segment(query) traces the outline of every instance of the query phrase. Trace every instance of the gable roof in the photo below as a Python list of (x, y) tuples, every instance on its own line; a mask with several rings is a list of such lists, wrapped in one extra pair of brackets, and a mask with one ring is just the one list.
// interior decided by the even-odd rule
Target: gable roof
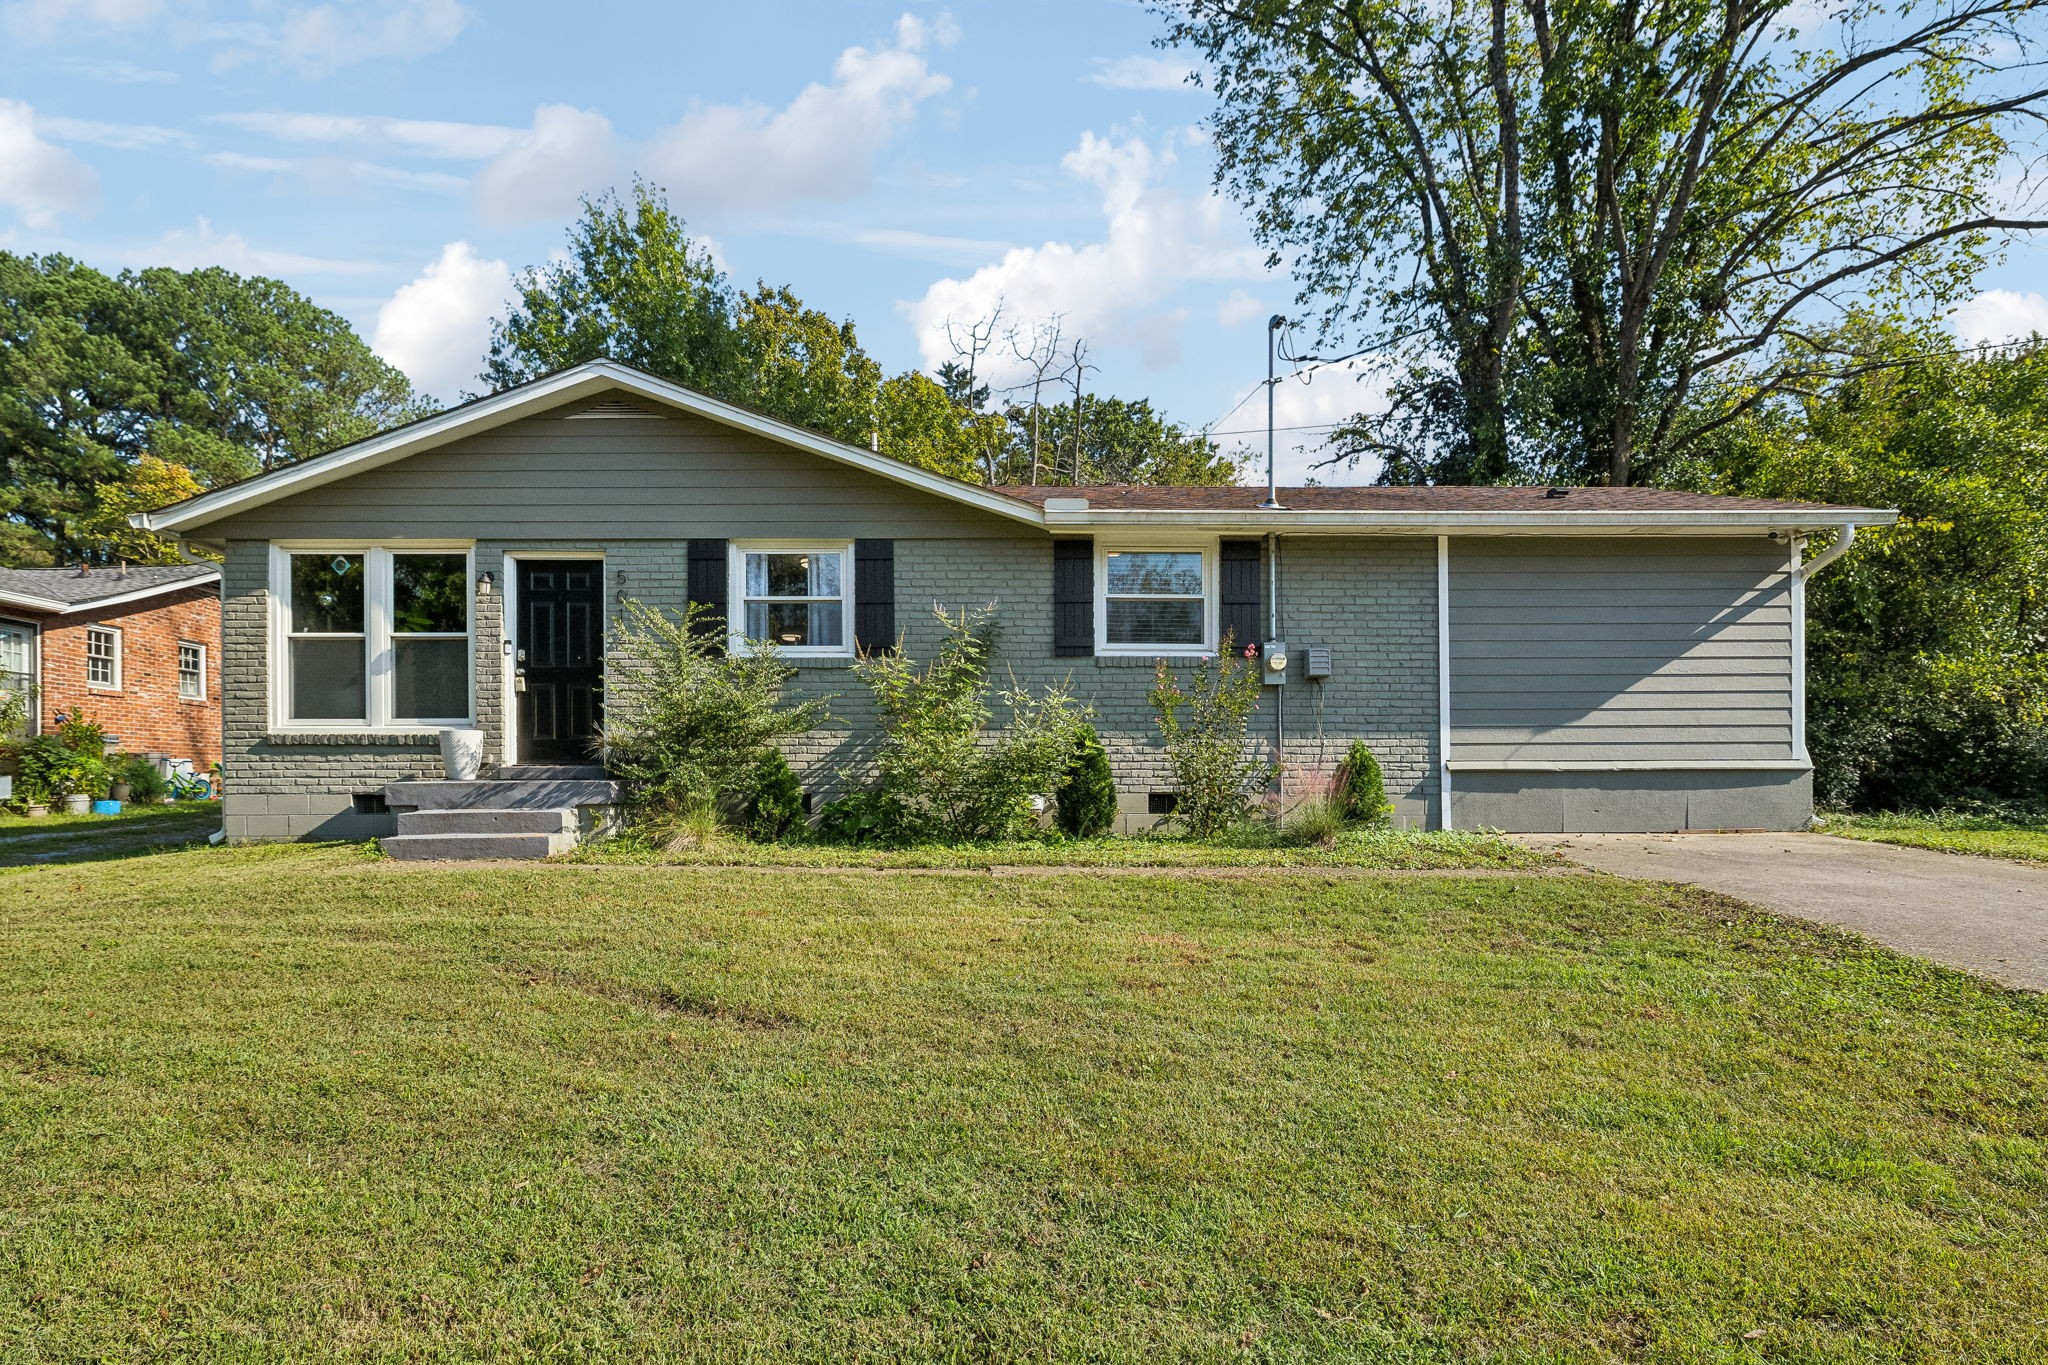
[(0, 569), (0, 604), (26, 610), (62, 614), (110, 606), (217, 582), (221, 576), (217, 568), (199, 565), (154, 566), (34, 569)]
[(1240, 532), (1610, 532), (1691, 533), (1797, 530), (1890, 524), (1897, 516), (1887, 510), (1709, 496), (1632, 488), (1573, 488), (1556, 495), (1544, 488), (1382, 487), (1293, 488), (1281, 490), (1280, 509), (1262, 507), (1264, 489), (1248, 487), (988, 487), (939, 475), (736, 404), (719, 400), (617, 361), (599, 359), (579, 364), (326, 453), (130, 519), (137, 528), (165, 534), (193, 534), (225, 516), (258, 507), (550, 409), (608, 394), (629, 396), (708, 419), (941, 498), (1045, 530), (1158, 525)]
[(469, 402), (313, 458), (227, 485), (156, 511), (130, 517), (136, 527), (160, 533), (176, 533), (383, 465), (554, 407), (606, 393), (624, 392), (869, 472), (898, 483), (1020, 521), (1039, 523), (1036, 509), (980, 486), (943, 476), (687, 388), (613, 360), (592, 360)]

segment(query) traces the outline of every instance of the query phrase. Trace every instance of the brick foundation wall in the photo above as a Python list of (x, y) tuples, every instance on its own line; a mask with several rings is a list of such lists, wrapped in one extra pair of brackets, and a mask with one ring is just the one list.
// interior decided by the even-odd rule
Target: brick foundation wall
[[(55, 728), (57, 714), (83, 713), (101, 724), (129, 753), (158, 752), (189, 761), (202, 770), (221, 759), (222, 667), (220, 600), (217, 585), (208, 584), (102, 610), (43, 617), (40, 622), (41, 724), (46, 731)], [(88, 686), (86, 658), (87, 629), (98, 625), (119, 630), (121, 662), (118, 689), (110, 690)], [(178, 646), (182, 640), (200, 644), (206, 652), (206, 697), (202, 700), (181, 698), (178, 685)]]

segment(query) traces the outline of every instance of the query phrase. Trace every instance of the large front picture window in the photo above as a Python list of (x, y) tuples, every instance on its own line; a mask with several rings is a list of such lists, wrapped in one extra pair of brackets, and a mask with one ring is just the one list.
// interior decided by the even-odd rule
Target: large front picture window
[(1202, 549), (1111, 549), (1103, 551), (1100, 570), (1102, 589), (1102, 646), (1109, 651), (1170, 650), (1193, 653), (1210, 648), (1210, 554)]
[(277, 692), (283, 723), (319, 728), (355, 724), (382, 728), (466, 723), (471, 712), (469, 556), (464, 550), (365, 547), (283, 552), (276, 575), (284, 612), (283, 678)]
[(734, 551), (739, 589), (737, 647), (748, 642), (767, 642), (796, 655), (850, 655), (847, 588), (851, 576), (846, 544), (821, 546), (737, 546)]

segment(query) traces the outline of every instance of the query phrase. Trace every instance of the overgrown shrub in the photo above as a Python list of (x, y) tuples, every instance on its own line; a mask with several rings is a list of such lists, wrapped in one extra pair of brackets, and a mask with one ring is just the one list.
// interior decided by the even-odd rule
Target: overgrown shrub
[(129, 782), (131, 790), (130, 799), (137, 803), (152, 804), (160, 801), (170, 790), (168, 781), (154, 763), (140, 755), (123, 755), (115, 771), (114, 779)]
[(879, 842), (889, 837), (891, 826), (891, 810), (878, 792), (861, 791), (848, 794), (825, 804), (819, 811), (814, 833), (821, 839), (829, 843), (856, 844)]
[(1363, 740), (1352, 743), (1337, 775), (1336, 792), (1341, 818), (1351, 824), (1377, 825), (1389, 823), (1393, 808), (1387, 797), (1382, 770), (1376, 756)]
[(1056, 817), (1061, 830), (1071, 838), (1092, 838), (1104, 834), (1114, 826), (1117, 814), (1117, 795), (1112, 771), (1100, 736), (1091, 724), (1079, 728), (1063, 779), (1056, 796)]
[[(957, 618), (941, 608), (935, 613), (945, 634), (931, 661), (921, 669), (902, 652), (868, 654), (855, 662), (854, 671), (876, 699), (882, 734), (876, 756), (877, 786), (888, 838), (896, 841), (996, 839), (1020, 835), (1037, 817), (1032, 798), (1051, 798), (1062, 779), (1077, 733), (1087, 714), (1063, 683), (1034, 692), (1015, 684), (996, 691), (988, 674), (997, 632), (993, 610), (963, 611)], [(1008, 711), (1008, 725), (992, 730), (991, 694)]]
[(1249, 719), (1258, 708), (1262, 683), (1255, 645), (1237, 650), (1227, 635), (1219, 652), (1196, 668), (1186, 684), (1161, 660), (1149, 696), (1165, 746), (1178, 800), (1166, 822), (1204, 840), (1248, 818), (1277, 768), (1256, 752), (1248, 733)]
[(775, 842), (804, 826), (803, 794), (796, 775), (779, 749), (769, 748), (755, 766), (746, 814), (746, 827), (749, 837), (761, 842)]
[(795, 670), (778, 657), (772, 645), (757, 644), (746, 655), (726, 652), (724, 630), (696, 603), (679, 616), (630, 600), (623, 603), (608, 664), (602, 741), (608, 768), (627, 784), (628, 798), (642, 818), (672, 819), (696, 812), (744, 813), (752, 799), (757, 770), (776, 740), (812, 729), (826, 719), (827, 698), (788, 702), (783, 694)]

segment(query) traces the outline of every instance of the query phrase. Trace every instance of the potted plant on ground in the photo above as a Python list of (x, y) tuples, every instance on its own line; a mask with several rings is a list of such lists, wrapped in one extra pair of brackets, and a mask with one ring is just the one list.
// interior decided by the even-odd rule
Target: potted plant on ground
[(14, 794), (24, 816), (30, 818), (43, 818), (49, 813), (49, 791), (41, 778), (17, 775), (14, 787)]
[(64, 814), (91, 814), (93, 802), (104, 795), (107, 788), (107, 770), (104, 758), (88, 753), (72, 752), (56, 771), (53, 786), (61, 801)]

